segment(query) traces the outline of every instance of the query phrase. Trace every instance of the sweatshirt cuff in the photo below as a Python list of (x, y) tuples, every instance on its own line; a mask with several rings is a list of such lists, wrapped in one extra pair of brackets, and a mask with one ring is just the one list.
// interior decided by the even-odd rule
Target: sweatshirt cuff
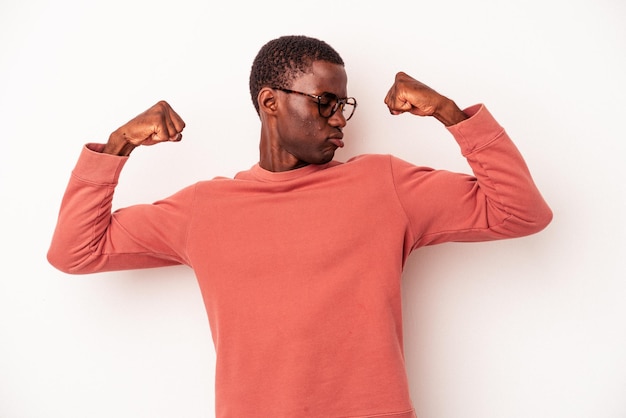
[(500, 136), (505, 131), (494, 118), (484, 104), (477, 104), (463, 110), (469, 117), (469, 118), (457, 124), (447, 127), (448, 131), (453, 135), (460, 147), (463, 155), (465, 156), (488, 145)]
[(123, 167), (128, 159), (128, 156), (119, 156), (103, 153), (104, 144), (88, 143), (82, 149), (78, 160), (72, 172), (73, 176), (87, 182), (99, 184), (116, 185)]

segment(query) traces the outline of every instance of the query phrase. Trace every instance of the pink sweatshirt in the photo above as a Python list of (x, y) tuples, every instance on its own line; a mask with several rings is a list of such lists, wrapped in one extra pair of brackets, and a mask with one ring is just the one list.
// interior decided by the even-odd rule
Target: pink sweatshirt
[(478, 241), (517, 237), (541, 231), (553, 215), (539, 193), (518, 150), (484, 106), (477, 105), (465, 110), (471, 118), (449, 128), (474, 172), (473, 176), (415, 166), (389, 155), (363, 155), (342, 163), (334, 162), (277, 173), (267, 172), (257, 165), (233, 178), (218, 178), (197, 183), (153, 204), (132, 206), (111, 213), (112, 195), (126, 158), (99, 153), (103, 145), (92, 144), (84, 148), (71, 176), (47, 259), (63, 272), (74, 274), (184, 264), (192, 267), (197, 276), (207, 311), (217, 355), (216, 374), (216, 416), (220, 418), (268, 417), (279, 418), (414, 417), (404, 364), (401, 307), (401, 276), (406, 257), (417, 247), (449, 241)]

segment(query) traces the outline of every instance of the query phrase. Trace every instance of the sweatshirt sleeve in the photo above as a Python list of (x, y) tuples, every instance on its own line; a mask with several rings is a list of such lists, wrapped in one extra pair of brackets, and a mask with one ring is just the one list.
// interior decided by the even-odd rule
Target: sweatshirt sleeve
[(185, 245), (189, 221), (189, 215), (194, 196), (194, 186), (184, 189), (170, 197), (152, 204), (132, 206), (112, 212), (113, 195), (120, 173), (128, 158), (103, 154), (101, 144), (88, 144), (83, 149), (72, 173), (63, 198), (51, 244), (47, 253), (48, 261), (56, 268), (69, 274), (82, 274), (106, 271), (158, 267), (179, 264), (188, 264)]
[(409, 221), (414, 248), (451, 241), (481, 241), (520, 237), (539, 232), (551, 222), (552, 212), (538, 190), (522, 156), (503, 128), (496, 121), (484, 105), (480, 104), (464, 110), (470, 118), (458, 124), (448, 127), (449, 132), (453, 135), (474, 174), (468, 175), (418, 167), (392, 157), (392, 173), (399, 199)]

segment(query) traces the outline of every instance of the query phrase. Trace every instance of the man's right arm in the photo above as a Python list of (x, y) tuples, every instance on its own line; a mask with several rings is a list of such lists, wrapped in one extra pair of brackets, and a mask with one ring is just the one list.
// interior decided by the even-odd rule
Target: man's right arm
[[(160, 102), (112, 133), (107, 144), (89, 144), (83, 148), (81, 155), (73, 171), (62, 202), (56, 227), (48, 253), (48, 261), (61, 271), (77, 274), (101, 271), (153, 267), (184, 263), (186, 258), (181, 254), (182, 242), (181, 234), (177, 233), (185, 223), (187, 202), (191, 200), (193, 188), (186, 189), (169, 198), (151, 205), (137, 205), (111, 213), (113, 193), (122, 169), (133, 149), (140, 145), (150, 145), (167, 141), (180, 141), (184, 123), (165, 102)], [(169, 231), (165, 235), (159, 231)]]

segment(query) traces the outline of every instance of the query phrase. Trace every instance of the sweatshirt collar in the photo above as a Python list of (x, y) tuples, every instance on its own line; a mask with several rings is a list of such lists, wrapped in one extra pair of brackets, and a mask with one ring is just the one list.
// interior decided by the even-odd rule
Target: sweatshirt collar
[(269, 182), (282, 182), (291, 180), (306, 176), (319, 171), (323, 170), (337, 163), (331, 162), (319, 165), (315, 164), (310, 164), (301, 168), (280, 172), (272, 172), (263, 168), (257, 163), (249, 171), (251, 175), (259, 180)]

